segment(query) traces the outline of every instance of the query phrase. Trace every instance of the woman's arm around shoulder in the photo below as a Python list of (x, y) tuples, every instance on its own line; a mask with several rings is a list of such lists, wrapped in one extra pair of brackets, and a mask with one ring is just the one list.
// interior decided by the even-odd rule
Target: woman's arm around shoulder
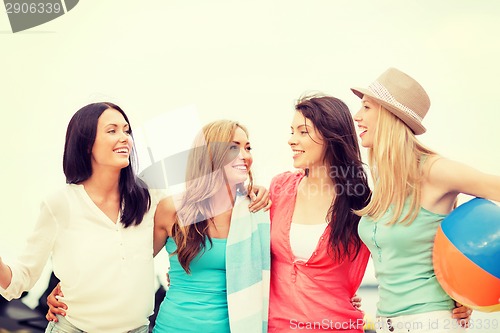
[(169, 196), (163, 199), (159, 202), (155, 213), (154, 220), (154, 256), (159, 253), (164, 246), (168, 237), (171, 236), (171, 231), (176, 219), (176, 210), (173, 198)]

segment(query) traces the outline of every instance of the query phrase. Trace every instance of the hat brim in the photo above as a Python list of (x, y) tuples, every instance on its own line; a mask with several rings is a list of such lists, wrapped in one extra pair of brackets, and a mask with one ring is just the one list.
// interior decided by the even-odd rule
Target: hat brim
[(377, 97), (369, 90), (363, 88), (359, 88), (351, 88), (352, 92), (360, 98), (362, 99), (365, 95), (369, 97), (374, 100), (401, 120), (413, 131), (415, 135), (419, 135), (425, 133), (426, 129), (421, 123), (416, 121), (416, 120), (405, 113), (405, 112), (389, 103)]

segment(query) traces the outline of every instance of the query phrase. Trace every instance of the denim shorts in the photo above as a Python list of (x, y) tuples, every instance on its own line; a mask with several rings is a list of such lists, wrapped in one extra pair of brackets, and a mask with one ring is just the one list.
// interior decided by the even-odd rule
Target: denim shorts
[[(58, 322), (49, 322), (49, 323), (44, 333), (85, 333), (85, 331), (81, 330), (73, 325), (63, 316), (57, 315)], [(149, 333), (149, 325), (145, 325), (140, 327), (126, 332), (127, 333)]]

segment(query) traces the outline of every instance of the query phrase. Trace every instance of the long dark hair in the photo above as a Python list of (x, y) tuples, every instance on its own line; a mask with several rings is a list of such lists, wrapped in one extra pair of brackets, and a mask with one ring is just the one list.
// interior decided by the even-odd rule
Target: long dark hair
[[(130, 125), (128, 118), (124, 111), (118, 106), (112, 103), (107, 102), (95, 103), (84, 106), (74, 114), (69, 123), (67, 128), (63, 159), (63, 168), (67, 184), (78, 184), (86, 180), (92, 175), (91, 152), (96, 136), (98, 120), (102, 113), (107, 109), (113, 109), (121, 113), (126, 121)], [(136, 162), (135, 144), (132, 148), (129, 159), (129, 165), (121, 170), (119, 184), (120, 199), (123, 209), (121, 217), (121, 223), (126, 227), (133, 225), (137, 225), (141, 223), (144, 215), (150, 208), (151, 200), (147, 185), (135, 175)], [(130, 126), (130, 132), (132, 136), (132, 129)]]
[(352, 212), (364, 207), (370, 199), (370, 191), (365, 170), (364, 170), (354, 124), (351, 114), (346, 104), (341, 100), (330, 96), (315, 95), (302, 97), (297, 103), (295, 109), (311, 121), (316, 129), (321, 135), (326, 145), (324, 161), (329, 167), (329, 176), (335, 185), (337, 191), (335, 200), (331, 205), (328, 212), (328, 218), (330, 222), (329, 245), (329, 251), (336, 260), (342, 261), (346, 258), (354, 261), (362, 245), (357, 230), (360, 217)]

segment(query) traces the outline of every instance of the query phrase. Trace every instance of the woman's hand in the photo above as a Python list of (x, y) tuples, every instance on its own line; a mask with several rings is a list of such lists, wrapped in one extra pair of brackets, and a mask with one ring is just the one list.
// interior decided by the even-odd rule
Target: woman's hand
[(253, 186), (249, 194), (249, 196), (252, 202), (249, 205), (249, 210), (252, 212), (256, 212), (262, 209), (264, 209), (264, 211), (268, 211), (270, 209), (271, 205), (271, 201), (269, 198), (269, 191), (264, 187), (256, 185), (253, 185)]
[(452, 312), (452, 317), (457, 320), (461, 327), (467, 328), (469, 324), (470, 318), (473, 310), (457, 302), (455, 302), (455, 307)]
[(47, 320), (56, 322), (58, 321), (56, 315), (60, 315), (65, 316), (66, 314), (65, 310), (67, 310), (67, 305), (56, 298), (64, 296), (59, 283), (57, 285), (47, 297), (47, 304), (49, 308), (46, 317)]
[(363, 299), (356, 294), (351, 298), (351, 300), (352, 306), (357, 309), (360, 310), (362, 300)]
[(4, 290), (5, 289), (10, 285), (12, 277), (12, 273), (10, 267), (3, 262), (1, 256), (0, 258), (0, 288), (1, 286)]

